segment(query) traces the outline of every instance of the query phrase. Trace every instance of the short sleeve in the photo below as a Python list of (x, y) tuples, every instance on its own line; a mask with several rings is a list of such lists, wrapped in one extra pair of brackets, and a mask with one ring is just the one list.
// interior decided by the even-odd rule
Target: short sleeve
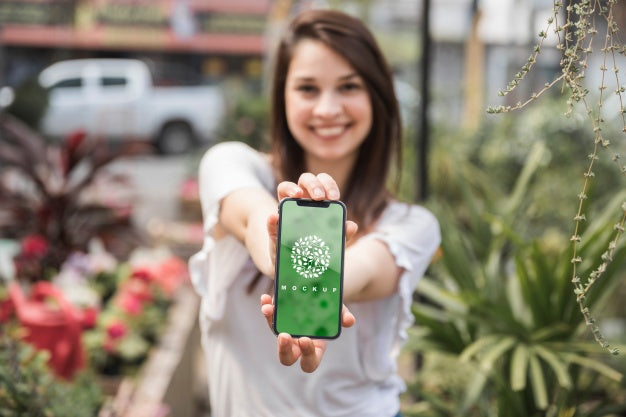
[(400, 282), (400, 288), (404, 287), (412, 293), (418, 281), (424, 273), (441, 242), (440, 228), (437, 220), (433, 214), (424, 207), (399, 203), (395, 203), (384, 214), (374, 232), (365, 237), (379, 239), (386, 243), (395, 259), (397, 265), (405, 270)]
[(216, 241), (211, 233), (218, 220), (220, 201), (231, 192), (244, 188), (262, 188), (270, 191), (274, 186), (274, 181), (270, 166), (265, 156), (241, 142), (225, 142), (214, 146), (207, 151), (200, 162), (199, 177), (200, 198), (202, 207), (204, 240), (202, 249), (189, 258), (189, 269), (191, 280), (196, 290), (203, 298), (203, 311), (210, 320), (218, 320), (223, 314), (227, 290), (237, 277), (249, 258), (246, 248), (236, 239), (229, 235)]
[(441, 242), (441, 237), (439, 223), (433, 214), (424, 207), (399, 203), (395, 203), (384, 215), (374, 233), (370, 234), (368, 238), (377, 238), (386, 243), (395, 259), (397, 265), (404, 269), (398, 285), (398, 293), (401, 299), (402, 311), (399, 323), (400, 336), (403, 342), (406, 338), (406, 328), (412, 324), (414, 319), (411, 310), (411, 306), (414, 291), (419, 280), (424, 274)]
[(224, 142), (214, 146), (207, 151), (200, 162), (199, 171), (199, 186), (204, 222), (205, 234), (216, 224), (219, 210), (219, 203), (228, 194), (238, 189), (245, 188), (263, 188), (269, 190), (273, 189), (273, 176), (268, 162), (265, 156), (242, 142)]

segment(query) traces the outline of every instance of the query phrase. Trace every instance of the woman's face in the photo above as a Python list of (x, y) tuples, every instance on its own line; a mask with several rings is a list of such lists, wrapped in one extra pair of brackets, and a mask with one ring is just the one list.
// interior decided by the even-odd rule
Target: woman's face
[(304, 150), (308, 169), (314, 169), (314, 164), (323, 165), (332, 162), (338, 162), (352, 164), (356, 159), (358, 149), (371, 129), (372, 123), (372, 108), (369, 95), (363, 80), (345, 59), (319, 41), (304, 39), (297, 44), (287, 74), (285, 89), (286, 116), (289, 129), (296, 140)]

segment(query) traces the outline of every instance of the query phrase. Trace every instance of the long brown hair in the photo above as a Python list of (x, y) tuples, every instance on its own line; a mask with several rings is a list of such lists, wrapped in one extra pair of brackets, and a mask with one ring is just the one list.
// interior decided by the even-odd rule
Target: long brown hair
[(342, 197), (348, 209), (349, 218), (357, 222), (361, 232), (368, 231), (387, 205), (391, 197), (387, 184), (392, 164), (401, 165), (401, 121), (390, 69), (373, 36), (363, 22), (342, 12), (331, 10), (307, 10), (295, 16), (279, 43), (274, 62), (274, 75), (271, 88), (271, 119), (270, 132), (272, 140), (272, 158), (279, 181), (287, 180), (295, 182), (305, 169), (304, 152), (293, 136), (288, 127), (285, 108), (285, 87), (288, 70), (296, 46), (302, 39), (311, 39), (321, 42), (346, 59), (364, 81), (371, 101), (373, 118), (370, 132), (360, 147), (357, 159)]

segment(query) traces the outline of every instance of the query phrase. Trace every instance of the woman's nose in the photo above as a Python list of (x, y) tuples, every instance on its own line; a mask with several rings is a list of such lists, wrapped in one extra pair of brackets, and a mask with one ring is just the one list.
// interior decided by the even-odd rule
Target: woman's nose
[(334, 117), (340, 113), (342, 108), (341, 102), (339, 98), (334, 92), (324, 92), (320, 94), (314, 108), (314, 115), (319, 117), (326, 118)]

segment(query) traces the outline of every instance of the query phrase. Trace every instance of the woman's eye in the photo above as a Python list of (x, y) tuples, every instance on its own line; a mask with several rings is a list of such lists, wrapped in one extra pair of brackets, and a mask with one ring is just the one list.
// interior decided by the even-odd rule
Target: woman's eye
[(347, 92), (361, 89), (361, 85), (357, 83), (347, 83), (342, 85), (341, 84), (340, 89), (341, 91), (345, 91)]
[(297, 90), (304, 93), (311, 94), (317, 91), (317, 89), (315, 86), (311, 85), (301, 85), (297, 87)]

